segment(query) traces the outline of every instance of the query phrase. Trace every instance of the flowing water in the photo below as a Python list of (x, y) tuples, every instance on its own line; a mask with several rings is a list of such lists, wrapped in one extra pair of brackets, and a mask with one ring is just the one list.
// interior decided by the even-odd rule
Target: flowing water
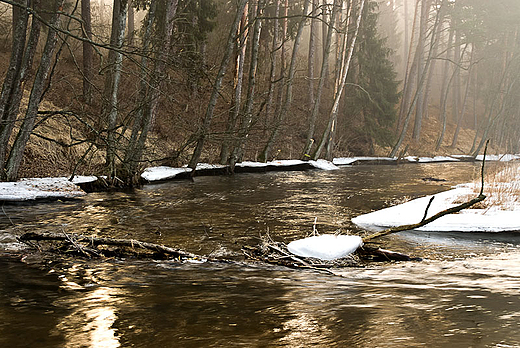
[[(478, 165), (460, 163), (390, 166), (354, 166), (335, 171), (284, 172), (215, 177), (197, 177), (194, 182), (172, 182), (148, 186), (132, 192), (93, 193), (81, 200), (24, 205), (2, 206), (0, 223), (0, 347), (413, 347), (520, 347), (520, 238), (514, 234), (502, 235), (407, 232), (385, 237), (382, 241), (387, 248), (422, 257), (423, 261), (384, 264), (336, 270), (337, 276), (255, 263), (178, 263), (170, 261), (94, 260), (71, 259), (45, 260), (27, 252), (13, 250), (14, 235), (23, 231), (60, 231), (135, 239), (179, 247), (197, 254), (236, 257), (242, 245), (255, 245), (260, 235), (268, 233), (276, 240), (288, 242), (311, 232), (316, 218), (316, 228), (322, 233), (357, 231), (349, 220), (354, 216), (393, 204), (400, 200), (438, 192), (458, 183), (469, 181), (478, 173)], [(442, 182), (424, 181), (425, 176), (446, 179)]]

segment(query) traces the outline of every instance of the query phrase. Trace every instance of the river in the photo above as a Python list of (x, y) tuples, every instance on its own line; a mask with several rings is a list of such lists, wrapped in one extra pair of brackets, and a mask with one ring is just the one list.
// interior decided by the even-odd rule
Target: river
[[(195, 178), (195, 182), (183, 181), (149, 185), (131, 192), (92, 193), (80, 200), (22, 205), (3, 205), (0, 222), (0, 347), (421, 347), (520, 347), (520, 238), (514, 234), (505, 235), (407, 232), (384, 237), (381, 241), (386, 248), (422, 257), (423, 261), (379, 264), (336, 270), (337, 276), (249, 262), (229, 263), (180, 263), (169, 261), (42, 259), (32, 253), (10, 250), (15, 235), (23, 231), (60, 231), (135, 239), (179, 247), (194, 253), (239, 259), (241, 246), (257, 244), (260, 236), (269, 233), (275, 240), (288, 242), (312, 232), (315, 218), (320, 233), (357, 231), (349, 220), (354, 216), (394, 204), (401, 200), (438, 192), (478, 176), (479, 165), (467, 163), (389, 166), (353, 166), (334, 171), (276, 172)], [(446, 180), (441, 182), (425, 181), (426, 176)]]

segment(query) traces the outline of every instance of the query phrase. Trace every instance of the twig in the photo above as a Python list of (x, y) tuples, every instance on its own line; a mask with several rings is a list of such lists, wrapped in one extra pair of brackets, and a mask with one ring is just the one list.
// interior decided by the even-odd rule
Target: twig
[(425, 221), (425, 220), (427, 216), (428, 211), (435, 197), (436, 196), (432, 196), (429, 201), (425, 210), (424, 215), (421, 221), (421, 222)]

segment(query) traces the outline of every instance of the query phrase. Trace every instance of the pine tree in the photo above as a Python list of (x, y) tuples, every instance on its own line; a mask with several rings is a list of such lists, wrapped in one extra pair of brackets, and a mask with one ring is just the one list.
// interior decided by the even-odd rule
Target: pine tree
[(397, 74), (390, 59), (393, 52), (386, 45), (386, 39), (381, 37), (377, 31), (378, 11), (377, 1), (369, 1), (365, 10), (362, 27), (360, 29), (355, 56), (357, 65), (349, 75), (348, 82), (357, 87), (351, 89), (353, 93), (347, 94), (345, 113), (350, 124), (360, 124), (353, 130), (368, 142), (371, 149), (373, 144), (388, 145), (393, 141), (393, 133), (390, 129), (396, 120), (396, 106), (399, 101)]

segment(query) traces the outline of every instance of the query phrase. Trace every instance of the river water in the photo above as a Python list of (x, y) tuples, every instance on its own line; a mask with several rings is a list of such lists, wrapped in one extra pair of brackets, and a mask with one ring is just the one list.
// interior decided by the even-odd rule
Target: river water
[[(354, 166), (335, 171), (283, 172), (195, 178), (195, 182), (171, 182), (148, 186), (132, 192), (94, 193), (81, 200), (2, 207), (0, 225), (0, 347), (421, 347), (520, 347), (520, 238), (514, 234), (502, 235), (407, 232), (385, 237), (381, 242), (388, 248), (421, 257), (423, 261), (380, 264), (336, 270), (337, 276), (248, 262), (222, 263), (187, 263), (122, 260), (42, 259), (29, 252), (12, 250), (14, 235), (23, 231), (61, 231), (136, 239), (180, 247), (193, 253), (238, 258), (241, 246), (257, 244), (259, 236), (269, 233), (273, 239), (288, 242), (312, 232), (314, 220), (320, 233), (346, 232), (359, 233), (350, 221), (352, 217), (393, 204), (401, 200), (438, 192), (458, 183), (470, 181), (479, 171), (478, 165), (461, 163), (390, 166)], [(441, 182), (423, 181), (427, 176), (447, 180)]]

